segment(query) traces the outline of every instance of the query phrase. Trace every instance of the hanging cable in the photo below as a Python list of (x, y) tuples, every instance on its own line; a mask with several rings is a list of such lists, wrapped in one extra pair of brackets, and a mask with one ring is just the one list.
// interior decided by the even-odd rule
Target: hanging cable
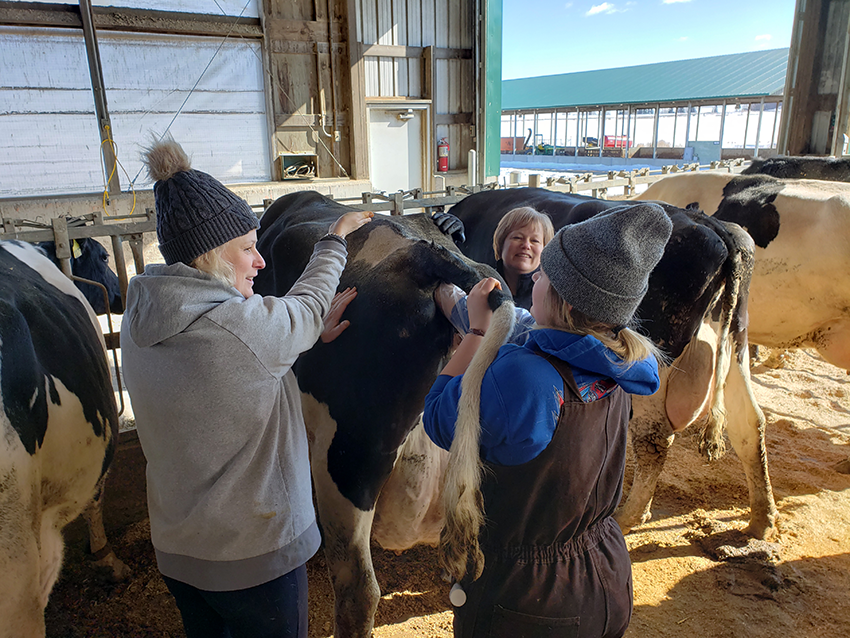
[[(126, 177), (129, 179), (129, 175), (123, 165), (118, 158), (117, 145), (112, 138), (110, 126), (105, 126), (106, 137), (99, 146), (103, 161), (101, 162), (102, 176), (104, 180), (104, 188), (102, 200), (102, 208), (107, 217), (111, 216), (107, 209), (108, 201), (109, 184), (115, 175), (118, 166), (120, 166)], [(107, 179), (104, 166), (106, 162), (104, 147), (107, 143), (111, 145), (112, 155), (115, 161)], [(130, 181), (130, 187), (133, 194), (133, 204), (129, 214), (132, 215), (136, 206), (136, 193), (134, 183)]]

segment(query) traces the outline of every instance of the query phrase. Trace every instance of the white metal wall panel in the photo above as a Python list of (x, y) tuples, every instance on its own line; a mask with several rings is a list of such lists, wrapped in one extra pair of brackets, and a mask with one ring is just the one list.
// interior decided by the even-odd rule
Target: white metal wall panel
[[(144, 2), (140, 0), (92, 0), (91, 6), (139, 9), (144, 9), (154, 11), (166, 11), (205, 14), (253, 17), (259, 17), (260, 0), (148, 0)], [(69, 5), (67, 4), (79, 5), (79, 0), (10, 0), (14, 2), (32, 2)]]
[[(386, 45), (398, 44), (395, 40), (395, 24), (392, 13), (392, 0), (377, 0), (376, 16), (377, 20), (377, 44)], [(379, 57), (379, 96), (397, 96), (395, 72), (396, 67), (394, 59), (386, 57)]]
[[(403, 46), (408, 45), (407, 0), (392, 0), (393, 25), (394, 39), (396, 44)], [(409, 60), (404, 58), (395, 58), (393, 62), (395, 73), (395, 95), (402, 96), (418, 95), (410, 91), (408, 67), (409, 65)]]
[[(407, 17), (406, 28), (407, 26), (407, 44), (410, 46), (423, 46), (422, 23), (422, 4), (416, 0), (408, 0), (408, 5), (406, 13)], [(422, 62), (418, 59), (411, 59), (406, 61), (408, 73), (408, 90), (407, 95), (414, 97), (422, 96)]]
[[(266, 181), (271, 177), (260, 43), (255, 41), (202, 37), (101, 33), (99, 43), (107, 98), (120, 160), (133, 180), (141, 168), (140, 149), (150, 143), (152, 135), (161, 135), (175, 116), (169, 132), (194, 156), (193, 165), (227, 183)], [(135, 182), (137, 187), (149, 183), (144, 171)], [(127, 177), (121, 176), (122, 187), (126, 189)]]
[(435, 46), (442, 48), (450, 47), (448, 33), (450, 28), (448, 23), (449, 17), (449, 8), (450, 0), (435, 0), (434, 5), (435, 23)]
[(436, 15), (435, 6), (435, 0), (421, 0), (420, 7), (421, 5), (421, 46), (432, 46), (436, 45), (435, 15)]
[[(443, 48), (472, 48), (474, 19), (474, 3), (470, 0), (358, 0), (358, 27), (363, 26), (358, 32), (362, 44), (367, 47), (374, 44), (404, 46), (433, 46)], [(364, 62), (367, 97), (420, 97), (422, 93), (422, 65), (420, 59), (410, 59), (366, 56)], [(458, 105), (461, 99), (456, 95), (451, 101)], [(460, 79), (457, 75), (451, 80), (460, 86)], [(450, 71), (460, 70), (443, 66)], [(441, 82), (439, 70), (437, 82)]]
[(2, 28), (0, 32), (0, 197), (10, 197), (92, 192), (102, 188), (103, 180), (96, 118), (83, 36), (80, 31)]
[(149, 0), (145, 1), (139, 0), (92, 0), (92, 6), (140, 9), (155, 11), (165, 11), (204, 14), (252, 17), (259, 17), (260, 0)]
[[(361, 10), (362, 22), (361, 43), (365, 46), (378, 43), (378, 21), (376, 0), (362, 0)], [(365, 56), (364, 61), (365, 91), (366, 96), (372, 97), (381, 95), (380, 86), (379, 57)]]

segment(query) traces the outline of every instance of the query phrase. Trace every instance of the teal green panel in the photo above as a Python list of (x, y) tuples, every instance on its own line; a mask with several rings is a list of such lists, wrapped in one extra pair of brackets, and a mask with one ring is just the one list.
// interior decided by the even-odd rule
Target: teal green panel
[(609, 69), (508, 80), (502, 82), (502, 107), (505, 111), (532, 109), (631, 104), (648, 104), (662, 102), (765, 96), (783, 96), (789, 48), (779, 49)]
[(484, 113), (484, 176), (499, 176), (501, 156), (500, 151), (502, 96), (502, 0), (482, 0), (484, 4), (484, 23), (483, 27), (484, 39), (484, 94), (483, 99)]

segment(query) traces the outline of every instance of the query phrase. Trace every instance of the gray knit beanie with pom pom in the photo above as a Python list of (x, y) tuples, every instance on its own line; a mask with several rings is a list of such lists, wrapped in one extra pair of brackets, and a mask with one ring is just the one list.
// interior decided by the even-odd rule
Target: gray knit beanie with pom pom
[(562, 228), (541, 252), (541, 267), (562, 299), (590, 318), (611, 325), (628, 325), (647, 291), (650, 273), (661, 259), (672, 231), (672, 222), (661, 206), (649, 202), (615, 207), (582, 222)]
[(235, 238), (242, 236), (259, 227), (259, 221), (246, 201), (238, 197), (211, 175), (191, 168), (190, 160), (180, 145), (172, 139), (164, 139), (156, 142), (143, 153), (143, 160), (152, 179), (156, 180), (154, 187), (157, 229), (160, 251), (168, 265), (180, 262), (188, 265), (199, 256)]

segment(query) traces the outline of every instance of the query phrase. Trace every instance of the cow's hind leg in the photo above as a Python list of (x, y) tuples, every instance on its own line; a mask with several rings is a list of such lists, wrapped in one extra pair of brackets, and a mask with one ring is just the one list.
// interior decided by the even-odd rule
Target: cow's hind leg
[(103, 510), (104, 490), (106, 474), (99, 481), (95, 496), (83, 511), (82, 516), (86, 522), (89, 533), (89, 549), (97, 567), (103, 569), (113, 581), (120, 582), (129, 578), (131, 572), (128, 566), (117, 557), (108, 541), (103, 522)]
[(668, 451), (674, 440), (675, 436), (666, 419), (658, 410), (658, 400), (651, 397), (634, 397), (633, 406), (635, 414), (629, 424), (634, 462), (634, 477), (627, 498), (615, 514), (615, 518), (624, 533), (628, 533), (632, 528), (650, 520), (652, 500), (660, 474), (666, 461)]
[(325, 556), (335, 596), (335, 625), (334, 636), (342, 638), (369, 638), (372, 634), (375, 613), (380, 597), (380, 591), (373, 567), (369, 541), (373, 511), (362, 512), (351, 505), (339, 502), (332, 512), (320, 507), (319, 517), (322, 524)]
[(750, 381), (748, 356), (745, 348), (739, 361), (733, 361), (727, 382), (726, 399), (728, 419), (728, 434), (732, 445), (743, 465), (748, 485), (750, 506), (750, 522), (746, 531), (751, 536), (761, 539), (767, 539), (775, 534), (776, 509), (768, 472), (765, 439), (765, 418), (754, 397)]
[(369, 638), (372, 632), (374, 617), (380, 597), (380, 590), (374, 572), (370, 549), (371, 527), (374, 515), (374, 507), (368, 511), (360, 510), (342, 495), (328, 472), (327, 453), (337, 427), (326, 406), (318, 402), (310, 394), (302, 394), (302, 407), (310, 441), (311, 466), (326, 560), (335, 598), (335, 622), (334, 637), (339, 638)]
[[(0, 479), (0, 565), (2, 569), (0, 577), (0, 638), (16, 638), (22, 636), (43, 636), (45, 632), (43, 610), (58, 570), (46, 570), (42, 564), (41, 543), (41, 503), (37, 480), (33, 479), (29, 465), (29, 457), (19, 445), (18, 449), (5, 451), (6, 455), (1, 458), (2, 472)], [(25, 460), (16, 462), (13, 457), (16, 453)]]

